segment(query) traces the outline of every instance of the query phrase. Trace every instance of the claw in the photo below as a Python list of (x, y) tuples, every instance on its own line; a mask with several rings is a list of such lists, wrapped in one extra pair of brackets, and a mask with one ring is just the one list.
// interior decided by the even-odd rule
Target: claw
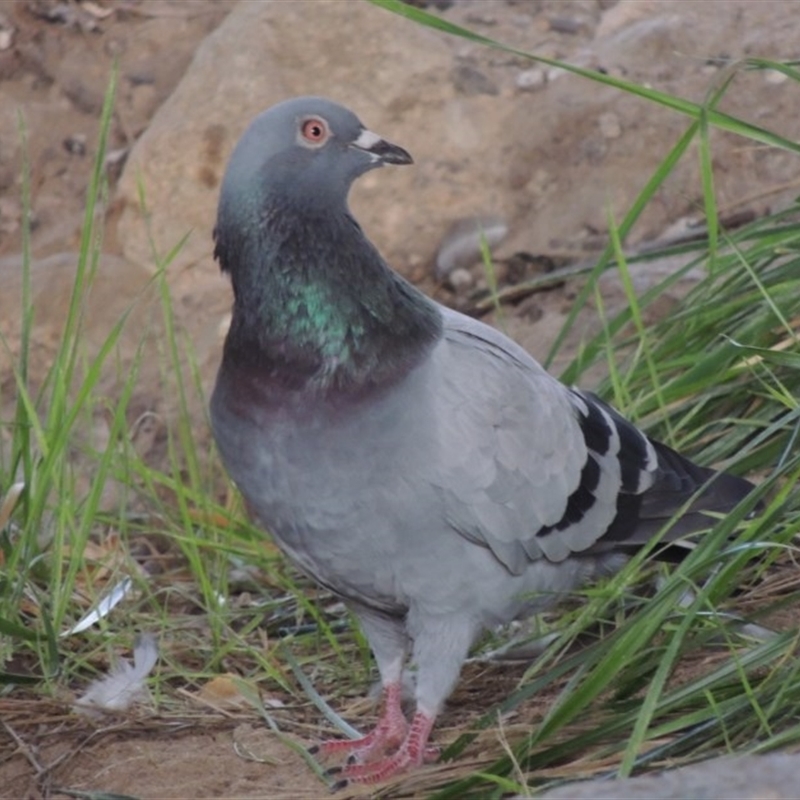
[(417, 767), (430, 760), (438, 757), (438, 748), (427, 746), (427, 742), (434, 721), (434, 717), (418, 711), (414, 716), (405, 738), (395, 753), (370, 762), (345, 765), (343, 772), (349, 782), (373, 784), (382, 782), (408, 770)]
[(390, 684), (384, 690), (384, 710), (375, 728), (364, 737), (354, 740), (331, 740), (309, 748), (311, 754), (319, 753), (324, 757), (339, 753), (347, 755), (344, 767), (332, 767), (324, 773), (329, 777), (340, 775), (345, 776), (331, 787), (334, 792), (343, 789), (350, 783), (376, 784), (410, 769), (437, 760), (440, 754), (439, 748), (428, 744), (428, 739), (435, 719), (435, 715), (418, 710), (409, 725), (402, 712), (400, 704), (400, 684)]
[(316, 750), (323, 758), (338, 754), (347, 754), (347, 765), (354, 765), (378, 759), (386, 753), (396, 750), (407, 736), (408, 724), (401, 710), (401, 688), (399, 684), (389, 684), (384, 691), (383, 712), (374, 729), (363, 738), (352, 740), (329, 740), (316, 746)]

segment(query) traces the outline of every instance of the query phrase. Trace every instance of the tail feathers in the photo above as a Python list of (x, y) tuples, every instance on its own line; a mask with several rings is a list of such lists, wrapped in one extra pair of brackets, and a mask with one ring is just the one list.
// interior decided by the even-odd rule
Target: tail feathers
[(658, 457), (658, 467), (654, 484), (640, 495), (622, 493), (618, 496), (617, 515), (609, 529), (596, 546), (602, 549), (622, 545), (641, 546), (651, 539), (692, 499), (690, 504), (666, 532), (665, 541), (670, 541), (709, 527), (713, 522), (707, 512), (722, 513), (730, 511), (756, 487), (749, 481), (726, 473), (699, 466), (665, 445), (651, 440)]
[(639, 523), (635, 535), (636, 540), (643, 534), (647, 539), (661, 529), (666, 522), (694, 496), (691, 503), (679, 519), (674, 522), (667, 535), (668, 540), (709, 527), (712, 521), (706, 512), (721, 513), (730, 511), (755, 488), (751, 482), (733, 475), (699, 466), (665, 445), (653, 441), (660, 462), (656, 480), (652, 487), (643, 494), (639, 511)]
[[(703, 511), (726, 512), (734, 507), (756, 487), (750, 481), (724, 472), (718, 472), (708, 468), (699, 466), (665, 445), (657, 442), (653, 443), (659, 458), (659, 473), (655, 483), (643, 497), (642, 516), (672, 514), (702, 487), (702, 490), (688, 509), (688, 513)], [(667, 499), (672, 492), (678, 496), (671, 502)]]

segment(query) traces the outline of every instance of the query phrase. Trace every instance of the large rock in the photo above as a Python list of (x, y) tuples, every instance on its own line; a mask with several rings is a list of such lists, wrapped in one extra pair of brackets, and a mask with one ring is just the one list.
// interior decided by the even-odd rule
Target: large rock
[[(111, 413), (108, 406), (118, 397), (135, 367), (131, 400), (127, 408), (132, 440), (136, 438), (137, 421), (143, 414), (166, 408), (152, 389), (160, 383), (161, 363), (158, 357), (164, 332), (156, 291), (149, 273), (141, 267), (114, 256), (102, 255), (93, 280), (84, 272), (85, 288), (78, 305), (80, 312), (78, 354), (74, 379), (71, 387), (73, 396), (92, 369), (118, 323), (125, 321), (116, 343), (103, 362), (97, 380), (70, 432), (70, 458), (76, 469), (76, 493), (84, 497), (98, 463), (89, 453), (103, 451), (109, 444)], [(30, 263), (30, 295), (33, 315), (27, 363), (27, 389), (40, 414), (46, 414), (45, 406), (54, 391), (52, 383), (42, 399), (39, 392), (63, 344), (64, 329), (76, 280), (79, 257), (76, 252), (62, 252)], [(0, 259), (0, 383), (0, 420), (13, 420), (18, 393), (15, 369), (19, 364), (21, 345), (21, 317), (23, 286), (23, 260), (20, 255)], [(119, 483), (109, 478), (104, 487), (101, 505), (106, 510), (114, 508), (124, 494)], [(8, 431), (0, 426), (0, 463), (10, 464), (10, 425)]]
[[(152, 264), (147, 228), (138, 206), (138, 180), (144, 186), (152, 235), (162, 256), (189, 234), (174, 266), (211, 265), (211, 232), (220, 179), (233, 144), (254, 115), (276, 101), (305, 92), (327, 95), (352, 107), (368, 126), (411, 150), (417, 165), (370, 174), (354, 189), (353, 210), (384, 253), (401, 270), (432, 262), (439, 239), (455, 218), (496, 213), (511, 225), (506, 250), (578, 252), (587, 239), (596, 246), (611, 211), (618, 221), (689, 122), (685, 116), (585, 79), (549, 70), (544, 81), (530, 75), (531, 62), (421, 27), (365, 2), (326, 0), (242, 2), (203, 43), (185, 77), (135, 147), (119, 186), (124, 205), (118, 233), (127, 258)], [(747, 0), (729, 0), (722, 15), (714, 3), (650, 1), (615, 5), (600, 18), (600, 5), (591, 4), (595, 19), (576, 17), (579, 35), (558, 34), (533, 3), (499, 8), (495, 2), (455, 3), (444, 15), (511, 43), (574, 61), (701, 102), (720, 77), (719, 56), (738, 58), (754, 52), (787, 57), (794, 52), (800, 19), (788, 1), (784, 17)], [(771, 189), (800, 175), (800, 159), (726, 134), (713, 136), (718, 196), (724, 212), (749, 206), (761, 212), (778, 197)], [(800, 116), (800, 93), (760, 73), (739, 76), (723, 108), (791, 136), (790, 121)], [(703, 211), (696, 158), (690, 153), (647, 210), (635, 237), (653, 236), (678, 217)]]
[[(109, 398), (116, 399), (135, 368), (128, 418), (132, 424), (145, 413), (156, 412), (165, 423), (180, 411), (178, 394), (173, 384), (174, 373), (158, 284), (146, 268), (119, 257), (104, 253), (92, 278), (85, 274), (85, 288), (80, 301), (79, 356), (74, 391), (119, 325), (123, 323), (115, 344), (106, 357), (89, 401), (93, 413), (105, 418)], [(75, 284), (79, 257), (76, 252), (61, 252), (30, 263), (30, 281), (33, 316), (27, 365), (29, 393), (35, 398), (62, 345), (63, 332)], [(195, 367), (204, 377), (207, 390), (218, 363), (223, 337), (218, 324), (229, 305), (224, 278), (211, 275), (199, 293), (177, 279), (171, 291), (173, 313), (178, 319), (176, 336), (185, 386), (192, 387)], [(21, 350), (21, 318), (23, 283), (22, 256), (0, 258), (0, 390), (0, 419), (12, 419), (17, 396), (15, 371)], [(194, 418), (201, 420), (205, 417), (201, 399), (189, 388), (187, 403)], [(209, 438), (205, 424), (197, 424), (197, 440)]]
[[(353, 107), (371, 127), (387, 136), (398, 138), (413, 151), (426, 139), (430, 142), (438, 136), (434, 127), (425, 123), (426, 110), (437, 106), (447, 98), (447, 82), (442, 80), (452, 61), (442, 38), (364, 2), (278, 2), (242, 2), (198, 50), (192, 66), (168, 102), (162, 107), (132, 153), (118, 188), (126, 206), (119, 223), (119, 236), (127, 256), (142, 263), (152, 263), (147, 231), (137, 203), (137, 182), (141, 176), (147, 200), (152, 235), (162, 255), (173, 247), (188, 233), (192, 233), (174, 262), (179, 266), (210, 259), (211, 235), (220, 181), (231, 149), (253, 116), (275, 102), (297, 94), (325, 94)], [(401, 222), (407, 222), (409, 203), (397, 200), (413, 194), (412, 184), (420, 181), (420, 170), (412, 176), (393, 169), (376, 179), (372, 175), (359, 183), (359, 217), (383, 239), (389, 230), (400, 234)], [(447, 150), (449, 136), (439, 144)], [(413, 126), (414, 136), (404, 136)], [(394, 202), (379, 202), (383, 196)]]
[(541, 800), (685, 800), (689, 798), (703, 798), (707, 800), (792, 800), (798, 796), (796, 774), (798, 757), (796, 753), (775, 753), (766, 755), (746, 755), (717, 758), (657, 774), (617, 780), (598, 779), (569, 784), (541, 794)]
[[(143, 267), (111, 255), (102, 255), (93, 279), (89, 280), (88, 267), (84, 275), (86, 288), (81, 301), (80, 345), (87, 364), (96, 358), (119, 322), (127, 316), (115, 353), (107, 361), (108, 369), (100, 391), (109, 393), (111, 384), (124, 381), (142, 343), (147, 340), (153, 342), (164, 336), (157, 293), (152, 285), (151, 276)], [(76, 280), (79, 257), (76, 252), (61, 252), (30, 263), (30, 283), (33, 320), (31, 331), (28, 370), (34, 394), (50, 368), (62, 343), (64, 328)], [(12, 365), (16, 364), (20, 352), (23, 279), (23, 260), (21, 256), (11, 256), (0, 259), (0, 335), (5, 345), (0, 351), (0, 387), (12, 390), (14, 379)], [(147, 372), (158, 365), (145, 363), (142, 368)], [(3, 391), (3, 397), (14, 397), (15, 391)]]

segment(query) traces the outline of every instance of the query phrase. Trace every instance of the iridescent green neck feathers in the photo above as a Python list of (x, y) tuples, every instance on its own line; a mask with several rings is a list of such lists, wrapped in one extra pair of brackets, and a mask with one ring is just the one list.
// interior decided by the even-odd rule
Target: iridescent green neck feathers
[[(217, 225), (215, 253), (223, 269), (230, 273), (235, 297), (232, 323), (225, 348), (225, 359), (243, 369), (257, 373), (259, 378), (290, 388), (356, 390), (394, 380), (416, 364), (441, 333), (441, 318), (436, 305), (389, 268), (346, 210), (294, 214), (290, 208), (266, 210), (262, 206), (260, 214), (251, 215), (249, 224), (243, 220), (240, 207), (236, 226), (228, 229), (223, 208)], [(237, 236), (227, 236), (229, 229), (236, 230)]]

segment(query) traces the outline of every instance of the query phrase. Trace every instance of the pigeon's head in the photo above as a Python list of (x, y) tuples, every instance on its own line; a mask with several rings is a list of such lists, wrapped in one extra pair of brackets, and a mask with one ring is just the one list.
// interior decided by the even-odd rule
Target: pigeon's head
[(344, 203), (351, 184), (361, 174), (385, 164), (410, 164), (413, 160), (406, 150), (383, 139), (366, 128), (350, 110), (327, 99), (316, 97), (300, 97), (279, 103), (261, 114), (252, 122), (233, 152), (223, 184), (222, 195), (244, 193), (285, 206), (293, 206), (297, 200), (308, 210), (317, 200), (327, 208), (340, 202)]

